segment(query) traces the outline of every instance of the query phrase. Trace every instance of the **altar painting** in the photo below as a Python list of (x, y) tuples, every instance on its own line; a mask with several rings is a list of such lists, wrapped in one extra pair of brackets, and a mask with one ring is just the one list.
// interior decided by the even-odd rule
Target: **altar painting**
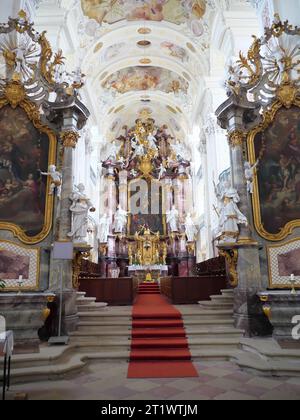
[[(51, 149), (53, 154), (53, 144), (50, 146), (50, 140), (47, 134), (38, 130), (32, 123), (24, 110), (20, 107), (13, 109), (9, 106), (5, 106), (0, 111), (0, 226), (14, 231), (23, 231), (22, 238), (26, 237), (29, 241), (34, 241), (34, 237), (49, 228), (51, 211), (47, 191), (47, 177), (42, 177), (39, 171), (46, 171), (48, 167), (49, 156)], [(13, 225), (18, 228), (12, 228)]]
[(258, 188), (254, 197), (254, 209), (257, 220), (256, 225), (262, 236), (266, 236), (267, 239), (276, 240), (284, 239), (290, 231), (287, 226), (300, 225), (300, 109), (294, 105), (290, 110), (283, 108), (278, 111), (272, 123), (265, 132), (258, 132), (254, 138), (255, 160), (260, 158), (260, 161), (257, 173), (257, 180)]

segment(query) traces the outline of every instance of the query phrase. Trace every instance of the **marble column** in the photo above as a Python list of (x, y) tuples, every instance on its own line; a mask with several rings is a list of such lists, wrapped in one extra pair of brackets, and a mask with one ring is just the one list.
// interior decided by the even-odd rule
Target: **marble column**
[[(253, 227), (252, 218), (251, 201), (247, 191), (246, 180), (244, 174), (244, 164), (245, 160), (244, 153), (246, 146), (247, 132), (253, 125), (259, 122), (258, 108), (257, 104), (248, 102), (245, 91), (242, 91), (240, 97), (231, 96), (216, 112), (220, 126), (228, 131), (228, 136), (230, 148), (231, 160), (232, 186), (238, 191), (240, 198), (240, 202), (238, 206), (241, 211), (247, 218), (249, 223), (249, 227), (243, 226), (240, 229), (240, 234), (236, 244), (220, 244), (219, 248), (226, 252), (237, 251), (237, 261), (234, 261), (235, 267), (230, 267), (236, 270), (238, 280), (238, 284), (234, 291), (234, 317), (236, 327), (243, 329), (247, 336), (252, 336), (263, 335), (265, 331), (265, 325), (261, 307), (257, 294), (262, 288), (259, 254), (259, 244), (253, 239), (252, 234)], [(251, 109), (253, 117), (251, 124), (245, 125), (245, 112), (248, 116)]]

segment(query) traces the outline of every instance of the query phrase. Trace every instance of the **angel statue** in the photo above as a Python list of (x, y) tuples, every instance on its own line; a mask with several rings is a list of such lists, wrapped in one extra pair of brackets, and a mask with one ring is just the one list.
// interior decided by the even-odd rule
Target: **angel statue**
[(56, 166), (54, 165), (49, 165), (48, 170), (48, 172), (41, 172), (40, 170), (41, 175), (45, 176), (49, 176), (51, 178), (51, 182), (50, 186), (49, 195), (53, 195), (56, 189), (57, 196), (60, 200), (61, 196), (62, 180), (62, 174), (58, 171), (56, 170)]
[(124, 228), (126, 227), (127, 219), (128, 214), (127, 211), (123, 210), (120, 204), (119, 204), (115, 215), (114, 222), (114, 227), (115, 233), (122, 233)]
[(167, 222), (170, 226), (171, 233), (172, 232), (178, 232), (178, 225), (179, 213), (175, 206), (174, 204), (169, 212), (167, 212)]
[(163, 177), (167, 171), (163, 163), (162, 162), (159, 168), (159, 175), (158, 180), (160, 181)]
[(247, 191), (251, 194), (253, 194), (254, 190), (253, 180), (254, 180), (255, 171), (259, 163), (259, 160), (257, 160), (257, 161), (252, 167), (250, 163), (251, 162), (246, 161), (244, 165), (245, 171), (245, 176), (247, 183)]
[(186, 217), (184, 225), (185, 225), (185, 232), (189, 243), (190, 242), (194, 242), (195, 240), (195, 238), (198, 232), (198, 230), (195, 225), (191, 217), (191, 215), (189, 212)]
[(220, 212), (219, 227), (221, 234), (221, 242), (230, 243), (236, 243), (239, 235), (239, 225), (243, 224), (248, 227), (248, 221), (246, 217), (242, 214), (237, 205), (240, 201), (240, 198), (236, 189), (230, 187), (224, 194), (223, 205)]
[(110, 221), (110, 217), (105, 213), (100, 219), (99, 224), (99, 241), (102, 245), (103, 244), (107, 243), (109, 234)]
[(71, 194), (70, 198), (72, 202), (70, 209), (72, 216), (72, 230), (67, 235), (72, 238), (74, 243), (84, 243), (87, 235), (88, 225), (88, 212), (95, 212), (96, 210), (90, 200), (85, 193), (85, 187), (82, 183), (77, 186), (77, 191), (75, 191)]

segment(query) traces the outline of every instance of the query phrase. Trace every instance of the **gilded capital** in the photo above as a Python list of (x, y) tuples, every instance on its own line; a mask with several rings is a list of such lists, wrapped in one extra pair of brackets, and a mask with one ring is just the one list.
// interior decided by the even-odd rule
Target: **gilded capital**
[(246, 138), (246, 134), (244, 131), (240, 130), (236, 130), (231, 132), (228, 134), (228, 140), (229, 146), (233, 148), (238, 147), (243, 145)]
[(65, 148), (69, 147), (76, 148), (77, 143), (80, 136), (78, 132), (74, 131), (65, 131), (61, 133), (61, 137), (62, 143)]

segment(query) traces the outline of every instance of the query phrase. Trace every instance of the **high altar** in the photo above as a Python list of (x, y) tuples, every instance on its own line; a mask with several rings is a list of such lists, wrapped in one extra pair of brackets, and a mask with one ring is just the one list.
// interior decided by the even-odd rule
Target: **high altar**
[(130, 129), (124, 127), (124, 134), (111, 143), (106, 151), (106, 159), (102, 162), (106, 172), (105, 177), (105, 188), (107, 195), (102, 212), (108, 218), (107, 236), (102, 237), (100, 248), (100, 259), (103, 277), (109, 277), (112, 269), (120, 268), (120, 276), (137, 273), (143, 276), (147, 273), (151, 272), (155, 278), (169, 274), (177, 276), (186, 276), (191, 274), (195, 264), (195, 238), (186, 237), (186, 224), (187, 216), (193, 212), (192, 204), (192, 188), (190, 176), (190, 165), (189, 158), (186, 148), (169, 134), (166, 126), (157, 127), (154, 120), (149, 118), (136, 120), (136, 126)]

